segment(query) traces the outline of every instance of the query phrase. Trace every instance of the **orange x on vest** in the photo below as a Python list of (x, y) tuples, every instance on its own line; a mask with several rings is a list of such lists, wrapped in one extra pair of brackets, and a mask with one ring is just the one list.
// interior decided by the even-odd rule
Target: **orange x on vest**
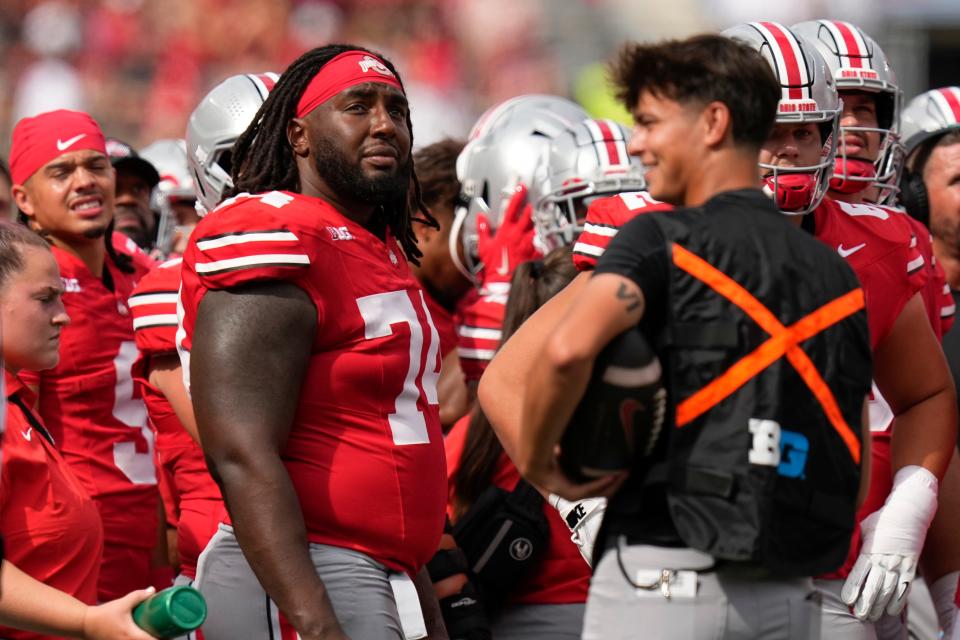
[(735, 363), (722, 374), (688, 398), (679, 403), (676, 410), (676, 427), (683, 427), (730, 396), (746, 383), (782, 357), (786, 357), (819, 402), (831, 424), (845, 443), (853, 459), (859, 463), (861, 455), (860, 442), (845, 420), (833, 394), (815, 366), (799, 344), (864, 308), (864, 295), (860, 287), (831, 301), (788, 327), (783, 325), (770, 310), (739, 284), (697, 255), (674, 243), (672, 247), (672, 258), (676, 266), (705, 284), (738, 307), (770, 335), (769, 339)]

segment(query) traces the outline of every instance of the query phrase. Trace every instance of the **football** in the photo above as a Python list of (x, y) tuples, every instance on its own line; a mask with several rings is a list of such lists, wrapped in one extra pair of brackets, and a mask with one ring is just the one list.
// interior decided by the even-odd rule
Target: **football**
[(652, 451), (663, 425), (666, 408), (666, 390), (661, 381), (662, 370), (659, 360), (638, 328), (633, 328), (619, 335), (602, 351), (596, 360), (590, 382), (562, 437), (559, 461), (562, 469), (571, 478), (582, 481), (630, 469), (635, 456), (645, 457)]

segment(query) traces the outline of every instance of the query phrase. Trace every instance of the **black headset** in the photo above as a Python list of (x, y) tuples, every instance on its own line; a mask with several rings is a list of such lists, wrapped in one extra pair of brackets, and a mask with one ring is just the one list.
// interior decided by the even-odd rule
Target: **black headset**
[(904, 168), (899, 182), (900, 190), (899, 197), (900, 203), (909, 215), (929, 228), (929, 199), (927, 190), (923, 179), (922, 172), (914, 172)]

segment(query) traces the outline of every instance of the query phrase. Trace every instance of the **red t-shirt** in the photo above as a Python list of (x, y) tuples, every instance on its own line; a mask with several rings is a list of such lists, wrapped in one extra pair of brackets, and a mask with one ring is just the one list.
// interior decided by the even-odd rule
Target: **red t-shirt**
[[(590, 578), (590, 569), (572, 540), (570, 531), (557, 510), (544, 501), (542, 507), (550, 528), (548, 546), (539, 564), (530, 571), (511, 592), (508, 604), (558, 604), (581, 603), (586, 601)], [(470, 419), (469, 415), (460, 419), (448, 434), (445, 441), (450, 501), (448, 505), (448, 515), (453, 516), (453, 478), (459, 466), (464, 447)], [(502, 489), (512, 491), (520, 479), (519, 471), (504, 452), (500, 458), (492, 483)]]
[[(141, 253), (130, 254), (137, 270), (132, 274), (121, 272), (108, 257), (104, 266), (114, 284), (112, 290), (90, 272), (78, 257), (52, 246), (64, 287), (63, 302), (71, 321), (61, 332), (60, 361), (56, 368), (37, 373), (22, 373), (21, 377), (25, 383), (39, 389), (39, 414), (48, 425), (61, 453), (85, 489), (96, 502), (102, 518), (107, 555), (113, 546), (152, 549), (157, 539), (157, 493), (152, 431), (148, 424), (145, 404), (135, 394), (131, 369), (137, 355), (131, 314), (127, 302), (134, 286), (151, 262)], [(114, 244), (121, 253), (127, 249), (127, 238), (114, 235)]]
[[(29, 410), (36, 398), (17, 376), (5, 372), (7, 397), (6, 420), (2, 451), (3, 466), (0, 478), (0, 530), (4, 543), (4, 558), (39, 581), (73, 596), (90, 605), (97, 602), (97, 581), (103, 548), (103, 530), (97, 507), (57, 449), (47, 438), (42, 420), (34, 413), (32, 422), (15, 400), (19, 399)], [(15, 639), (53, 638), (48, 636), (0, 627), (0, 637)]]
[(614, 196), (598, 199), (590, 203), (584, 225), (584, 230), (578, 238), (573, 249), (573, 260), (579, 271), (593, 270), (612, 239), (623, 225), (639, 214), (657, 211), (668, 211), (674, 208), (670, 205), (654, 200), (646, 191), (640, 192), (626, 192)]
[(198, 557), (215, 531), (224, 513), (221, 493), (208, 471), (202, 450), (184, 429), (167, 398), (148, 381), (149, 360), (152, 356), (176, 355), (177, 307), (181, 268), (181, 258), (165, 262), (145, 276), (138, 284), (128, 302), (133, 315), (133, 323), (139, 356), (133, 367), (133, 375), (139, 392), (146, 404), (150, 419), (156, 431), (157, 457), (170, 486), (170, 495), (164, 497), (169, 522), (172, 514), (177, 528), (180, 573), (191, 578), (195, 577)]
[(186, 370), (198, 306), (207, 290), (227, 289), (253, 281), (287, 281), (308, 294), (317, 309), (317, 328), (295, 420), (282, 458), (299, 498), (310, 541), (358, 550), (393, 568), (413, 575), (435, 554), (444, 524), (446, 473), (435, 383), (440, 369), (439, 337), (430, 317), (422, 291), (412, 275), (399, 245), (390, 234), (384, 242), (320, 199), (289, 192), (273, 192), (252, 196), (245, 194), (226, 202), (197, 225), (184, 256), (180, 297), (183, 313), (180, 347)]

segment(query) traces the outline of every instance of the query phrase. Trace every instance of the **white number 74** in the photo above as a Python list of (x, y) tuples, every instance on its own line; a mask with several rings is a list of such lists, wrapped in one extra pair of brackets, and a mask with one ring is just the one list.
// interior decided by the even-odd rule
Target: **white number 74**
[[(357, 304), (365, 325), (365, 339), (374, 339), (393, 334), (392, 324), (406, 323), (410, 329), (409, 362), (402, 390), (396, 399), (394, 410), (388, 417), (395, 445), (429, 444), (429, 436), (424, 415), (417, 405), (420, 393), (416, 382), (420, 377), (426, 404), (437, 404), (436, 384), (438, 376), (437, 366), (438, 334), (433, 324), (422, 293), (418, 291), (417, 296), (426, 321), (425, 327), (417, 314), (408, 291), (402, 290), (370, 295), (357, 299)], [(429, 330), (429, 346), (426, 359), (422, 358), (425, 329)]]

